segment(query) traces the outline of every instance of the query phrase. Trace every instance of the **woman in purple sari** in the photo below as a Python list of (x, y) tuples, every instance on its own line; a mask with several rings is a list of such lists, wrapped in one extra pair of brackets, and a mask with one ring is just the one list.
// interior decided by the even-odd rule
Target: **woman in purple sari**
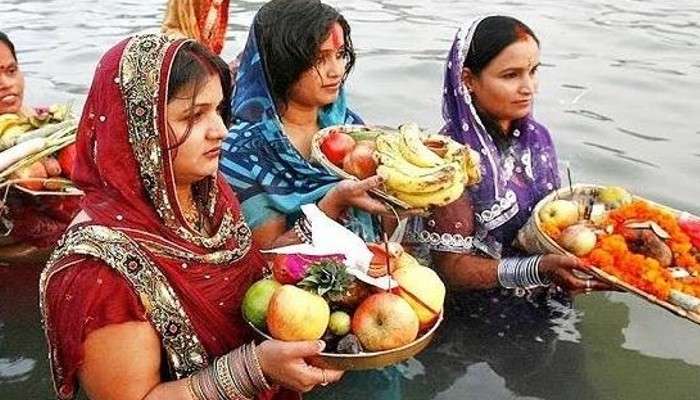
[(560, 185), (556, 155), (549, 131), (532, 118), (532, 105), (537, 89), (537, 69), (539, 65), (539, 42), (530, 28), (514, 18), (502, 16), (492, 16), (480, 19), (458, 31), (447, 61), (443, 94), (443, 116), (446, 124), (441, 131), (481, 153), (483, 180), (459, 201), (436, 211), (425, 223), (424, 229), (418, 232), (419, 239), (429, 245), (436, 264), (452, 286), (468, 289), (507, 288), (522, 293), (527, 289), (555, 285), (574, 292), (608, 288), (599, 281), (579, 279), (573, 272), (583, 268), (576, 258), (554, 255), (527, 257), (511, 245), (518, 231), (525, 224), (537, 202)]

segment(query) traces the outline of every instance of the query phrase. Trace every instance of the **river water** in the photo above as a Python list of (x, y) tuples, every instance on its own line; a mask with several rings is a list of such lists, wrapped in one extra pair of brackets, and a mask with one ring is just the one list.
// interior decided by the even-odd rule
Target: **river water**
[[(668, 2), (637, 0), (517, 0), (478, 2), (454, 0), (331, 0), (351, 22), (359, 63), (348, 83), (352, 105), (369, 122), (394, 125), (411, 120), (430, 128), (440, 127), (440, 98), (444, 59), (457, 27), (477, 15), (495, 13), (514, 15), (529, 24), (542, 40), (542, 63), (536, 117), (552, 130), (562, 164), (569, 164), (576, 182), (616, 183), (648, 198), (700, 214), (700, 10), (698, 0)], [(402, 366), (401, 397), (408, 399), (700, 399), (700, 328), (629, 295), (616, 293), (580, 296), (570, 308), (562, 307), (539, 323), (511, 324), (510, 316), (494, 305), (482, 314), (456, 305), (432, 348)], [(125, 36), (159, 25), (166, 0), (1, 0), (0, 5), (0, 29), (10, 34), (18, 49), (20, 62), (27, 78), (27, 101), (35, 105), (73, 99), (80, 105), (89, 86), (96, 61), (106, 49)], [(0, 399), (51, 399), (48, 367), (37, 307), (38, 268), (0, 266)], [(242, 49), (252, 17), (262, 1), (232, 1), (230, 31), (223, 57), (229, 61)]]

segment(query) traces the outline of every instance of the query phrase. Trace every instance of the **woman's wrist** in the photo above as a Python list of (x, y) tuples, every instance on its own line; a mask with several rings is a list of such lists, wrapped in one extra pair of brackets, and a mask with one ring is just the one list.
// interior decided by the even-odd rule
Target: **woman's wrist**
[(547, 275), (541, 273), (541, 262), (544, 256), (532, 256), (530, 257), (510, 257), (501, 259), (498, 265), (497, 275), (498, 281), (502, 287), (511, 289), (516, 288), (526, 288), (542, 286), (548, 286), (551, 282)]
[(337, 195), (337, 191), (334, 186), (318, 203), (318, 207), (328, 216), (336, 221), (345, 212), (346, 206), (339, 200)]
[(269, 389), (270, 387), (263, 373), (258, 356), (255, 344), (251, 343), (242, 346), (214, 360), (210, 366), (188, 378), (188, 391), (191, 397), (195, 400), (222, 399), (250, 399), (255, 398), (257, 394)]

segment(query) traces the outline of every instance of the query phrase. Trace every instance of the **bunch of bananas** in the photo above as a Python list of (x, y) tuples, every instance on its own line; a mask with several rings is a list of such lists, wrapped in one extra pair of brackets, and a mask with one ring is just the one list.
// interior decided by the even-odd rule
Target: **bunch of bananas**
[(51, 124), (58, 123), (72, 118), (71, 107), (69, 104), (56, 104), (46, 109), (40, 110), (34, 115), (27, 116), (15, 113), (8, 113), (0, 115), (0, 151), (13, 146), (17, 143), (19, 137), (27, 132), (35, 130)]
[(4, 140), (4, 138), (14, 138), (34, 128), (34, 126), (30, 123), (29, 118), (13, 113), (9, 113), (0, 115), (0, 140)]
[(466, 186), (474, 185), (481, 180), (479, 154), (468, 147), (460, 144), (448, 137), (441, 135), (424, 135), (415, 124), (405, 124), (400, 127), (399, 134), (387, 134), (377, 136), (375, 154), (379, 162), (377, 173), (384, 178), (387, 192), (412, 207), (423, 208), (446, 205), (460, 198)]

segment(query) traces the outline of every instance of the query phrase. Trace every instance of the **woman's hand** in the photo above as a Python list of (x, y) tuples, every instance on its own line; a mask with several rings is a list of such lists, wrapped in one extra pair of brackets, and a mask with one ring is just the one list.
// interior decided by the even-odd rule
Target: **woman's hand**
[(539, 271), (547, 277), (556, 285), (572, 293), (576, 294), (582, 292), (613, 290), (614, 288), (608, 284), (594, 278), (583, 279), (575, 275), (574, 271), (586, 273), (585, 267), (578, 258), (570, 256), (558, 255), (544, 255), (539, 264)]
[(346, 209), (350, 207), (355, 207), (372, 214), (382, 214), (390, 211), (385, 204), (369, 195), (368, 191), (378, 187), (382, 184), (383, 178), (377, 175), (358, 181), (349, 179), (343, 180), (336, 184), (324, 197), (318, 204), (319, 208), (330, 217), (334, 219), (339, 218)]
[(317, 385), (325, 385), (339, 380), (344, 372), (335, 370), (321, 369), (310, 365), (305, 362), (304, 358), (314, 356), (320, 353), (326, 345), (323, 341), (286, 342), (274, 340), (267, 340), (257, 346), (257, 352), (264, 375), (272, 382), (299, 392), (307, 392)]

